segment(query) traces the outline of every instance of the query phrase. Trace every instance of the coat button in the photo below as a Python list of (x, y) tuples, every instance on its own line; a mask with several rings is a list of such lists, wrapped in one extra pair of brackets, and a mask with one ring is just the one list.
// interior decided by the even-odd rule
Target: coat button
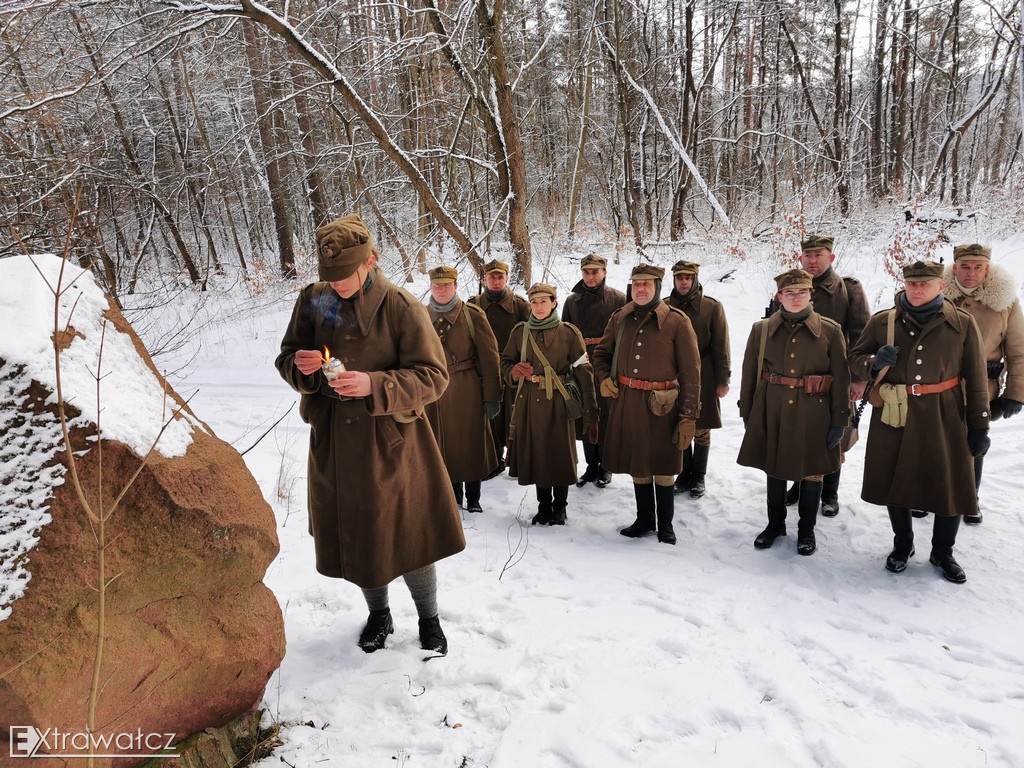
[(790, 405), (794, 404), (794, 401), (793, 400), (789, 400), (788, 402)]
[(919, 360), (916, 360), (916, 364), (920, 365), (922, 364), (922, 360), (921, 359), (917, 359)]
[(917, 375), (916, 377), (915, 375), (915, 380), (920, 381), (922, 377), (921, 375)]
[(386, 388), (393, 389), (394, 387), (394, 382), (389, 381), (386, 386), (388, 387)]

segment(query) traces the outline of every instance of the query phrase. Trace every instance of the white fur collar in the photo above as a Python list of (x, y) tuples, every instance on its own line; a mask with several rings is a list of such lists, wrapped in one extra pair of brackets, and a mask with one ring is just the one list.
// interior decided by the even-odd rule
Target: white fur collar
[[(1011, 273), (1003, 267), (990, 263), (988, 275), (983, 284), (972, 294), (973, 298), (995, 311), (1000, 312), (1009, 309), (1017, 298), (1017, 285)], [(952, 272), (952, 266), (947, 266), (944, 273), (945, 288), (944, 292), (946, 297), (954, 302), (963, 296), (963, 292), (955, 282)]]

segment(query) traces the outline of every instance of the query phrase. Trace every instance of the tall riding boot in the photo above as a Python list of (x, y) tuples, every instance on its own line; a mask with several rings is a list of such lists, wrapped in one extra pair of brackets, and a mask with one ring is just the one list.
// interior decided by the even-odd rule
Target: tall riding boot
[(481, 486), (481, 481), (465, 482), (466, 511), (472, 513), (481, 513), (482, 509), (480, 504)]
[(553, 486), (553, 498), (552, 511), (550, 525), (565, 525), (567, 520), (567, 507), (568, 485)]
[(800, 484), (799, 515), (797, 549), (797, 554), (807, 556), (812, 555), (816, 550), (816, 540), (814, 530), (819, 505), (821, 501), (822, 483), (803, 480)]
[(532, 520), (532, 524), (537, 525), (547, 525), (551, 523), (552, 515), (552, 487), (546, 487), (536, 486), (536, 495), (538, 503), (538, 511)]
[(659, 542), (675, 545), (677, 540), (673, 529), (674, 507), (674, 486), (667, 486), (655, 485), (657, 532)]
[(787, 516), (786, 503), (786, 481), (769, 475), (767, 479), (767, 507), (768, 525), (755, 539), (754, 546), (758, 549), (765, 549), (772, 546), (776, 538), (786, 535), (785, 521)]
[(834, 517), (839, 513), (838, 490), (841, 473), (841, 467), (834, 472), (826, 475), (825, 475), (822, 482), (821, 499), (821, 514), (825, 517)]
[[(980, 487), (984, 460), (984, 456), (978, 456), (974, 458), (975, 482), (976, 496)], [(963, 521), (967, 524), (981, 524), (983, 517), (980, 508), (976, 515), (963, 515)]]
[(953, 550), (960, 521), (960, 515), (946, 516), (935, 514), (934, 519), (930, 562), (941, 569), (944, 577), (951, 582), (959, 584), (966, 582), (966, 574), (953, 557)]
[(587, 467), (584, 473), (579, 479), (576, 484), (577, 487), (583, 487), (589, 482), (594, 482), (599, 479), (600, 463), (598, 445), (590, 443), (585, 436), (582, 441), (583, 445), (583, 452)]
[(913, 517), (909, 508), (903, 507), (887, 506), (889, 517), (894, 536), (892, 551), (886, 559), (885, 568), (891, 572), (898, 573), (906, 569), (909, 559), (915, 555), (913, 525)]
[(634, 483), (634, 489), (637, 509), (636, 520), (629, 526), (620, 530), (620, 534), (633, 538), (641, 537), (655, 529), (655, 492), (653, 483), (647, 484), (640, 484)]
[(456, 500), (459, 507), (462, 507), (464, 498), (463, 489), (463, 485), (464, 484), (460, 483), (453, 482), (451, 483)]
[(800, 482), (795, 482), (789, 489), (785, 496), (785, 506), (793, 506), (798, 502), (800, 491)]
[(595, 482), (598, 488), (603, 488), (610, 484), (613, 475), (603, 467), (603, 443), (599, 443), (595, 445), (597, 458), (598, 470), (598, 478)]
[(683, 465), (682, 470), (675, 480), (674, 489), (675, 493), (681, 493), (689, 491), (691, 487), (691, 483), (693, 460), (693, 445), (692, 443), (683, 451)]
[(693, 446), (693, 462), (691, 467), (690, 490), (691, 497), (695, 498), (699, 498), (704, 495), (706, 490), (705, 481), (710, 445), (703, 445), (697, 444)]

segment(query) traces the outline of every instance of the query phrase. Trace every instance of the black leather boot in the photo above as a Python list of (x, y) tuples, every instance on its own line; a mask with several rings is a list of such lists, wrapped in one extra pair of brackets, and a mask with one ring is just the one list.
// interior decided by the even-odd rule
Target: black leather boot
[[(980, 487), (984, 460), (983, 456), (974, 457), (975, 480), (976, 496)], [(963, 515), (963, 522), (967, 524), (974, 525), (982, 523), (983, 517), (980, 508), (976, 515)]]
[(913, 526), (911, 510), (904, 507), (888, 506), (888, 510), (891, 526), (894, 534), (893, 549), (886, 559), (885, 566), (888, 571), (899, 573), (906, 569), (910, 558), (915, 555)]
[[(758, 549), (765, 549), (772, 546), (776, 538), (786, 535), (785, 519), (787, 514), (786, 507), (786, 481), (772, 476), (767, 476), (767, 505), (768, 525), (755, 539), (754, 546)], [(796, 483), (797, 489), (800, 483)]]
[(799, 515), (797, 549), (797, 554), (804, 556), (812, 555), (816, 550), (816, 541), (814, 529), (819, 505), (821, 503), (822, 483), (803, 480), (800, 484)]
[(834, 472), (824, 476), (822, 484), (821, 497), (821, 514), (825, 517), (834, 517), (839, 513), (838, 490), (841, 473), (841, 468)]
[(677, 539), (673, 528), (674, 508), (674, 486), (665, 486), (655, 485), (656, 512), (657, 524), (657, 534), (659, 542), (675, 545)]
[(451, 483), (456, 500), (459, 507), (463, 507), (464, 496), (462, 483), (455, 483)]
[(448, 643), (445, 635), (440, 625), (439, 618), (435, 616), (428, 618), (420, 618), (418, 622), (419, 636), (422, 649), (435, 652), (446, 656), (448, 649)]
[(674, 486), (674, 493), (680, 493), (689, 492), (691, 485), (693, 458), (693, 443), (683, 451), (683, 466), (682, 470), (676, 478)]
[(936, 514), (934, 518), (931, 555), (929, 559), (932, 564), (940, 569), (947, 580), (954, 583), (961, 584), (966, 581), (966, 575), (963, 569), (956, 561), (953, 556), (953, 549), (960, 522), (960, 515), (944, 516)]
[(552, 511), (550, 521), (550, 525), (565, 525), (567, 521), (567, 506), (568, 486), (556, 486), (552, 489), (553, 493)]
[(634, 483), (634, 490), (637, 510), (636, 519), (630, 526), (620, 530), (620, 534), (632, 538), (641, 537), (655, 530), (655, 492), (653, 483), (643, 485)]
[(367, 622), (360, 635), (358, 643), (361, 649), (368, 654), (384, 648), (387, 636), (394, 632), (393, 618), (388, 608), (370, 611)]
[(694, 498), (700, 498), (706, 493), (705, 478), (709, 454), (710, 446), (697, 444), (692, 446), (693, 450), (693, 462), (691, 466), (690, 489), (689, 487), (690, 496)]
[(481, 481), (465, 482), (466, 511), (470, 513), (482, 513), (482, 508), (480, 504), (481, 486)]
[(789, 489), (785, 496), (785, 506), (792, 506), (798, 503), (800, 491), (800, 482), (795, 482)]
[(538, 503), (538, 512), (532, 519), (532, 525), (547, 525), (551, 523), (552, 513), (552, 491), (551, 487), (546, 487), (536, 486), (536, 495)]

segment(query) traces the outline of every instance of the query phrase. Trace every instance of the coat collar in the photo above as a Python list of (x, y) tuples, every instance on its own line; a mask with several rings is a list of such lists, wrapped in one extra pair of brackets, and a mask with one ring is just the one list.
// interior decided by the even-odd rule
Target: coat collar
[[(938, 318), (952, 326), (959, 333), (963, 331), (966, 314), (957, 308), (947, 296), (941, 307), (933, 318), (925, 325), (930, 325)], [(904, 315), (914, 323), (913, 317), (903, 308), (901, 298), (905, 292), (901, 291), (896, 294), (895, 303), (896, 318), (899, 319)]]
[(488, 306), (493, 305), (498, 306), (510, 314), (513, 314), (515, 310), (515, 296), (511, 288), (507, 288), (504, 295), (500, 301), (493, 301), (485, 292), (480, 294), (481, 298), (481, 308), (486, 310)]
[[(990, 263), (987, 278), (971, 296), (975, 300), (997, 312), (1001, 312), (1010, 308), (1017, 299), (1016, 284), (1010, 272), (1002, 266)], [(952, 266), (947, 266), (944, 272), (945, 287), (944, 292), (947, 298), (955, 302), (965, 296), (955, 282), (952, 271)]]
[(428, 305), (428, 309), (433, 316), (443, 318), (453, 325), (457, 322), (460, 315), (463, 310), (465, 302), (459, 299), (454, 307), (449, 311), (441, 314)]
[(814, 283), (814, 291), (821, 290), (830, 295), (834, 295), (840, 288), (840, 284), (842, 279), (836, 272), (834, 267), (830, 267), (828, 275), (819, 281)]
[[(821, 336), (822, 328), (821, 316), (816, 312), (812, 311), (802, 323), (816, 338)], [(781, 309), (772, 314), (768, 321), (768, 326), (769, 334), (772, 335), (787, 322), (782, 316)]]
[[(665, 320), (673, 309), (663, 298), (656, 308), (649, 312), (648, 315), (653, 315), (656, 323), (659, 329), (664, 325)], [(624, 308), (627, 315), (633, 315), (636, 309), (636, 305), (635, 301), (630, 301)]]
[(388, 293), (391, 283), (378, 268), (374, 267), (373, 281), (368, 291), (364, 292), (361, 298), (355, 297), (351, 300), (355, 308), (355, 312), (361, 333), (364, 337), (368, 335), (373, 318), (383, 303), (384, 299)]

